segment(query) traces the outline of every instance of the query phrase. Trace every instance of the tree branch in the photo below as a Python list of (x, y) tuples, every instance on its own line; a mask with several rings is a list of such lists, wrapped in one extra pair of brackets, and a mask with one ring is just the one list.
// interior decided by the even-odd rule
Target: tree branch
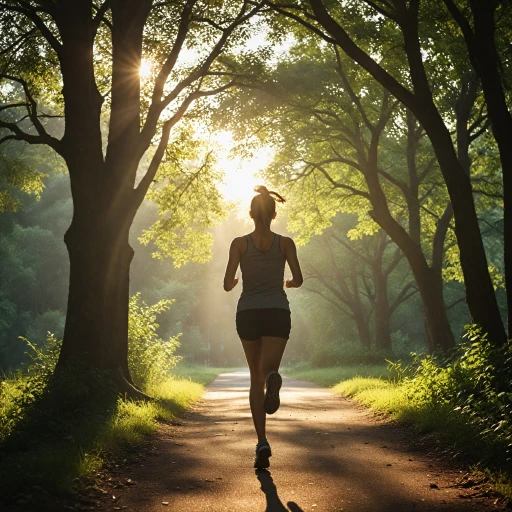
[(184, 79), (166, 96), (162, 99), (165, 83), (177, 60), (188, 31), (190, 15), (196, 0), (189, 0), (186, 4), (181, 16), (180, 25), (175, 43), (156, 80), (151, 103), (146, 120), (140, 134), (140, 154), (144, 153), (151, 141), (156, 131), (158, 120), (163, 110), (178, 97), (181, 92), (208, 73), (211, 65), (222, 52), (227, 41), (234, 30), (242, 23), (257, 13), (263, 7), (263, 2), (260, 2), (246, 14), (245, 10), (248, 2), (245, 2), (233, 23), (224, 29), (221, 37), (201, 66)]
[(2, 3), (0, 3), (0, 8), (13, 12), (17, 12), (24, 15), (31, 20), (54, 50), (60, 57), (62, 49), (62, 45), (52, 33), (41, 18), (38, 16), (37, 11), (25, 2), (19, 2), (27, 7), (18, 6), (11, 4)]
[(315, 163), (311, 162), (304, 162), (313, 169), (318, 169), (331, 184), (333, 188), (337, 188), (347, 190), (351, 192), (355, 195), (361, 196), (370, 201), (370, 195), (367, 193), (357, 189), (349, 185), (343, 184), (335, 181), (330, 175), (324, 168), (324, 167)]
[(353, 102), (356, 106), (365, 124), (372, 133), (374, 129), (374, 126), (369, 119), (366, 114), (366, 112), (361, 103), (360, 98), (356, 94), (354, 90), (343, 69), (341, 58), (338, 49), (336, 45), (334, 45), (335, 52), (337, 64), (337, 72), (340, 77), (342, 81), (344, 86)]
[[(317, 27), (306, 21), (299, 16), (286, 10), (271, 2), (267, 1), (266, 4), (270, 6), (274, 10), (284, 16), (294, 20), (301, 24), (319, 36), (327, 42), (332, 44), (336, 44), (336, 41), (323, 32)], [(298, 8), (295, 6), (287, 6), (293, 8)]]
[(105, 19), (105, 15), (107, 11), (111, 6), (112, 0), (104, 0), (101, 6), (97, 9), (96, 14), (93, 19), (92, 26), (94, 31), (93, 40), (101, 22), (103, 22), (108, 26), (111, 31), (112, 26), (109, 21)]
[[(416, 282), (410, 282), (401, 290), (399, 294), (394, 301), (390, 306), (390, 312), (393, 313), (399, 305), (407, 300), (418, 292), (420, 290), (416, 286)], [(410, 293), (407, 292), (412, 289), (414, 290)]]
[(318, 22), (324, 27), (348, 56), (354, 60), (364, 68), (380, 83), (405, 105), (414, 111), (417, 103), (416, 95), (406, 88), (400, 83), (352, 40), (348, 34), (329, 14), (324, 5), (322, 0), (308, 0), (311, 6)]
[(312, 288), (306, 287), (304, 287), (305, 290), (309, 292), (314, 293), (320, 296), (325, 300), (333, 305), (347, 316), (352, 319), (354, 318), (353, 314), (345, 309), (341, 304), (331, 299), (324, 294), (319, 291)]
[(159, 166), (163, 158), (168, 142), (170, 136), (170, 132), (172, 128), (183, 116), (186, 112), (189, 106), (197, 99), (201, 97), (209, 96), (218, 94), (233, 86), (237, 85), (235, 81), (232, 81), (214, 90), (202, 91), (195, 91), (188, 95), (175, 113), (171, 118), (164, 122), (160, 139), (157, 149), (144, 176), (139, 183), (135, 190), (135, 203), (138, 208), (145, 196), (149, 187), (156, 175)]

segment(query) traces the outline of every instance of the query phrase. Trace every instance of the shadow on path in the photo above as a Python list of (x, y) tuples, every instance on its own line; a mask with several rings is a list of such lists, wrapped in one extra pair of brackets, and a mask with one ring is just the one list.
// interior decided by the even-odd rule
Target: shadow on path
[[(266, 507), (265, 512), (288, 512), (288, 509), (283, 504), (278, 496), (277, 489), (274, 483), (270, 472), (266, 470), (256, 470), (256, 475), (261, 485), (261, 489), (266, 498)], [(288, 502), (287, 504), (291, 512), (304, 512), (295, 502)]]
[(183, 426), (162, 426), (146, 457), (123, 469), (119, 480), (129, 479), (137, 485), (115, 490), (116, 502), (133, 512), (161, 512), (164, 501), (174, 512), (299, 512), (314, 510), (325, 512), (434, 512), (499, 511), (490, 499), (473, 497), (470, 490), (459, 489), (455, 483), (461, 478), (460, 468), (438, 458), (429, 443), (411, 431), (376, 419), (364, 409), (326, 389), (284, 377), (280, 412), (268, 419), (268, 435), (273, 448), (272, 472), (261, 470), (255, 473), (251, 465), (255, 435), (248, 402), (249, 373), (237, 371), (219, 376), (209, 387), (203, 398), (183, 419)]

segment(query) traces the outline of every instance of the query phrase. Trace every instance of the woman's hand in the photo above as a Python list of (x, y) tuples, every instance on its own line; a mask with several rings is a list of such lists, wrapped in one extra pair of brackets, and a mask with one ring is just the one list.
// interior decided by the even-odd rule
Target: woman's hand
[(288, 288), (296, 288), (301, 287), (292, 279), (287, 279), (285, 282), (285, 287)]
[(238, 276), (237, 276), (233, 279), (233, 283), (231, 289), (232, 289), (238, 284), (239, 280)]

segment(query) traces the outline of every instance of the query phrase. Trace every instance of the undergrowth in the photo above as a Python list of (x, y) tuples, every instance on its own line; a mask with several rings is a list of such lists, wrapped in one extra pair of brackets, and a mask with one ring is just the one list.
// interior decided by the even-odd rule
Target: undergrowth
[[(174, 422), (195, 401), (199, 399), (204, 390), (203, 385), (188, 378), (180, 378), (169, 373), (180, 359), (173, 354), (178, 344), (178, 339), (162, 340), (157, 334), (156, 315), (169, 306), (168, 300), (149, 307), (136, 295), (130, 302), (129, 351), (137, 356), (129, 359), (131, 373), (135, 381), (153, 400), (149, 402), (137, 402), (118, 397), (112, 373), (89, 368), (69, 367), (62, 370), (55, 376), (54, 371), (62, 343), (50, 334), (44, 349), (26, 340), (31, 361), (28, 365), (0, 382), (0, 503), (33, 506), (50, 501), (82, 486), (86, 478), (101, 467), (107, 456), (121, 452), (129, 446), (135, 449), (157, 429), (160, 422)], [(195, 374), (200, 376), (201, 368), (195, 368)], [(211, 378), (208, 370), (202, 380)]]

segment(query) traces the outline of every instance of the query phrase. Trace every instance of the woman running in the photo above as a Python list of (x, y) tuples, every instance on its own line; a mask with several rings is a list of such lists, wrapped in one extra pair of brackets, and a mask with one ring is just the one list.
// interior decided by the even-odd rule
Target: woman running
[[(252, 199), (250, 215), (255, 225), (254, 231), (248, 235), (235, 238), (230, 247), (229, 258), (224, 279), (224, 289), (229, 292), (237, 285), (239, 277), (235, 277), (239, 264), (242, 272), (243, 288), (238, 304), (236, 316), (236, 325), (249, 367), (251, 380), (249, 398), (254, 425), (258, 439), (254, 467), (260, 469), (268, 468), (271, 449), (266, 437), (266, 414), (274, 414), (280, 406), (279, 391), (283, 380), (278, 372), (291, 328), (291, 321), (289, 303), (282, 284), (288, 288), (299, 288), (303, 281), (295, 244), (291, 238), (273, 233), (270, 228), (271, 223), (276, 217), (276, 201), (283, 203), (285, 199), (275, 192), (269, 191), (263, 186), (259, 186), (254, 189), (258, 194)], [(287, 261), (293, 278), (284, 282), (284, 270)]]

